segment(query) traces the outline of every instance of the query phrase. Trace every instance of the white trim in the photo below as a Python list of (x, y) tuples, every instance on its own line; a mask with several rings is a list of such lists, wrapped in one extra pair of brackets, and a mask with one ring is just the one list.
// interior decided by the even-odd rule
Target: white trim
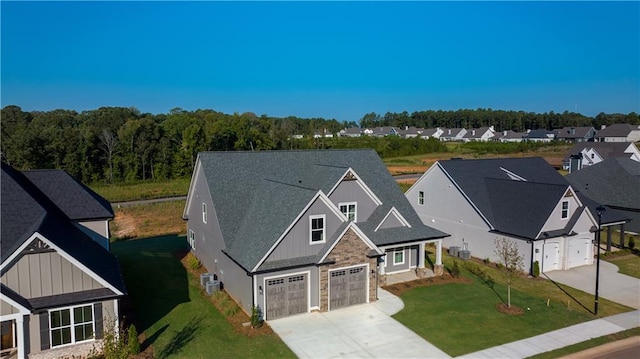
[(272, 276), (267, 276), (263, 277), (263, 284), (262, 282), (263, 288), (263, 318), (266, 322), (268, 320), (267, 315), (267, 309), (268, 309), (266, 305), (267, 291), (266, 281), (271, 279), (286, 278), (291, 276), (302, 275), (306, 274), (307, 288), (307, 308), (306, 312), (309, 313), (310, 311), (310, 297), (311, 291), (310, 270), (305, 270), (307, 271), (302, 271), (285, 274), (276, 275)]
[(188, 241), (191, 249), (194, 250), (196, 249), (195, 244), (195, 232), (191, 229), (189, 229), (188, 234)]
[[(592, 220), (592, 225), (597, 226), (597, 220), (591, 214), (587, 207), (582, 205), (574, 190), (573, 190), (571, 186), (567, 186), (568, 189), (564, 192), (561, 199), (557, 202), (555, 206), (561, 205), (561, 202), (565, 200), (567, 193), (572, 192), (572, 197), (577, 203), (577, 208), (576, 210), (580, 208), (584, 208), (588, 213), (589, 211), (589, 216)], [(535, 237), (535, 239), (540, 239), (541, 234), (546, 231), (545, 229), (551, 220), (552, 218), (553, 210), (549, 216), (544, 223)], [(571, 219), (571, 214), (567, 217)], [(566, 220), (566, 218), (564, 219), (561, 218), (561, 220)], [(576, 224), (577, 225), (579, 221), (577, 221)], [(563, 209), (560, 207), (561, 211)]]
[(378, 230), (384, 223), (391, 214), (393, 214), (401, 223), (404, 227), (412, 228), (411, 227), (411, 226), (407, 220), (397, 211), (395, 207), (392, 207), (382, 220), (374, 230), (374, 232), (377, 232)]
[(7, 266), (13, 262), (19, 254), (23, 252), (26, 247), (31, 244), (32, 241), (38, 238), (39, 235), (38, 232), (34, 232), (28, 239), (19, 246), (17, 250), (12, 253), (7, 259), (0, 264), (0, 270), (4, 270)]
[(349, 167), (327, 194), (329, 198), (337, 188), (343, 181), (345, 177), (350, 171), (356, 179), (356, 182), (374, 202), (378, 206), (383, 203), (375, 194), (364, 182), (353, 169)]
[(193, 196), (195, 192), (195, 188), (194, 187), (201, 169), (201, 165), (200, 152), (197, 156), (196, 163), (190, 182), (190, 184), (185, 205), (182, 218), (186, 219), (188, 215), (188, 210), (192, 204)]
[[(15, 301), (9, 297), (3, 294), (0, 298), (3, 302), (4, 301), (10, 305), (18, 310), (18, 313), (16, 313), (5, 315), (0, 316), (0, 318), (11, 317), (9, 316), (18, 315), (28, 315), (30, 314), (30, 310)], [(4, 320), (6, 319), (1, 319)]]
[(281, 235), (252, 270), (254, 273), (260, 266), (268, 257), (275, 249), (285, 237), (300, 220), (305, 214), (311, 206), (315, 203), (318, 198), (328, 207), (330, 211), (334, 213), (338, 219), (344, 223), (346, 220), (342, 214), (338, 209), (331, 201), (322, 191), (318, 191), (302, 210), (285, 230)]
[[(53, 308), (47, 310), (48, 316), (49, 326), (48, 330), (49, 336), (49, 343), (50, 349), (67, 347), (73, 345), (95, 341), (96, 328), (96, 324), (95, 307), (96, 302), (84, 304), (61, 307)], [(91, 321), (92, 325), (92, 331), (93, 333), (90, 339), (87, 339), (79, 341), (75, 341), (75, 326), (79, 324), (83, 325), (88, 323), (87, 322), (75, 323), (74, 318), (74, 309), (79, 308), (87, 307), (89, 306), (91, 307), (92, 319)], [(70, 323), (68, 326), (64, 326), (52, 328), (51, 317), (51, 312), (69, 310), (70, 319)], [(69, 343), (54, 346), (53, 342), (52, 333), (53, 330), (61, 328), (66, 328), (69, 327), (71, 336), (71, 342)]]
[[(393, 266), (401, 265), (405, 264), (405, 247), (401, 247), (401, 249), (394, 249), (393, 252)], [(402, 260), (401, 262), (397, 262), (396, 259), (396, 254), (398, 253), (402, 253)]]
[(384, 250), (396, 248), (400, 246), (409, 246), (418, 245), (422, 243), (426, 244), (431, 243), (437, 243), (437, 242), (442, 240), (444, 238), (439, 238), (435, 239), (425, 240), (410, 242), (405, 242), (397, 244), (392, 244), (378, 247)]
[(425, 191), (421, 190), (419, 191), (418, 192), (418, 205), (423, 206), (424, 204), (424, 197)]
[(374, 250), (379, 254), (385, 253), (373, 243), (359, 228), (354, 222), (350, 222), (348, 226), (343, 230), (331, 246), (327, 250), (318, 262), (321, 263), (326, 259), (328, 255), (335, 247), (345, 234), (350, 228), (354, 230), (360, 239), (370, 248)]
[[(308, 220), (309, 218), (309, 243), (310, 245), (321, 244), (326, 243), (327, 239), (326, 227), (327, 227), (326, 215), (325, 214), (321, 214), (319, 215), (309, 215)], [(313, 229), (313, 220), (317, 220), (318, 219), (322, 219), (322, 238), (321, 240), (313, 241), (313, 235), (314, 231), (319, 231), (319, 229)]]
[(201, 205), (202, 213), (202, 220), (204, 224), (207, 224), (208, 216), (208, 211), (207, 204), (206, 202), (202, 202), (202, 207)]
[(347, 206), (347, 213), (343, 213), (344, 214), (348, 221), (349, 207), (349, 206), (353, 205), (354, 207), (354, 222), (357, 222), (357, 213), (358, 211), (357, 206), (357, 202), (353, 201), (355, 202), (339, 202), (338, 204), (338, 208), (342, 214), (341, 206)]
[(369, 292), (370, 294), (370, 281), (369, 274), (370, 268), (369, 263), (362, 263), (343, 267), (331, 269), (327, 271), (327, 311), (331, 311), (331, 273), (335, 271), (353, 269), (351, 268), (365, 267), (364, 271), (366, 276), (366, 299), (365, 304), (370, 302)]
[[(564, 198), (561, 200), (561, 220), (568, 220), (570, 217), (570, 200), (568, 199), (564, 199), (566, 197), (562, 197)], [(564, 207), (566, 202), (566, 210)], [(565, 209), (566, 211), (566, 216), (565, 213)]]

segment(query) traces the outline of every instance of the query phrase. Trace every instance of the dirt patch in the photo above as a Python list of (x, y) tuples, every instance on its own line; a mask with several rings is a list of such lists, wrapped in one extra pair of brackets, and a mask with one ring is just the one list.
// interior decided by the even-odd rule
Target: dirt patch
[(469, 278), (459, 277), (455, 278), (448, 274), (443, 274), (445, 275), (439, 276), (419, 279), (407, 282), (393, 284), (393, 285), (384, 286), (383, 289), (388, 291), (397, 296), (401, 295), (407, 291), (419, 287), (438, 285), (452, 283), (462, 283), (469, 284), (472, 282)]
[(496, 305), (496, 309), (502, 313), (509, 315), (520, 315), (524, 313), (524, 309), (520, 307), (513, 305), (512, 304), (510, 308), (507, 304), (503, 303), (499, 303)]
[(184, 203), (180, 201), (175, 201), (128, 207), (114, 208), (115, 216), (114, 220), (110, 222), (110, 230), (113, 238), (119, 239), (128, 239), (185, 233), (185, 223), (182, 219), (182, 212), (184, 208)]
[(430, 166), (433, 162), (432, 162), (428, 164), (430, 165), (422, 166), (417, 165), (411, 166), (406, 165), (402, 166), (396, 166), (392, 165), (387, 167), (389, 172), (393, 175), (410, 174), (420, 174), (425, 172)]

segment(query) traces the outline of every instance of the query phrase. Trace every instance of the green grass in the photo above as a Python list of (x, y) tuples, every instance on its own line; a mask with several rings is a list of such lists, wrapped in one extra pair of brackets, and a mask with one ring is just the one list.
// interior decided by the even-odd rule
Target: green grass
[(118, 202), (138, 200), (161, 198), (179, 196), (186, 196), (190, 185), (190, 178), (186, 178), (158, 181), (151, 181), (143, 182), (123, 183), (107, 185), (103, 184), (94, 184), (90, 186), (93, 190), (111, 202)]
[(570, 346), (529, 357), (529, 359), (552, 359), (561, 357), (570, 354), (575, 353), (602, 345), (608, 343), (636, 336), (640, 336), (640, 328), (636, 328), (596, 338), (583, 342), (575, 344)]
[(604, 257), (602, 259), (614, 264), (619, 267), (619, 273), (620, 273), (638, 278), (640, 278), (640, 257), (637, 255), (632, 253), (625, 250), (623, 254), (619, 254), (611, 255)]
[(146, 335), (147, 343), (153, 345), (155, 358), (282, 358), (295, 357), (289, 349), (275, 334), (250, 337), (237, 333), (226, 319), (201, 292), (197, 278), (187, 273), (174, 253), (186, 250), (186, 241), (184, 236), (166, 236), (112, 244), (112, 250), (119, 258), (130, 296), (133, 302), (141, 331)]
[[(494, 279), (497, 283), (492, 288), (466, 270), (464, 263), (459, 261), (463, 276), (471, 279), (471, 284), (456, 283), (416, 288), (406, 292), (401, 297), (406, 305), (394, 318), (450, 355), (455, 356), (461, 355), (533, 336), (596, 318), (590, 311), (594, 296), (565, 286), (561, 289), (550, 281), (542, 279), (517, 278), (512, 287), (512, 304), (524, 308), (525, 312), (521, 315), (506, 315), (496, 310), (496, 305), (507, 300), (507, 291), (502, 273), (495, 269), (473, 262)], [(601, 299), (599, 317), (630, 311), (627, 307)], [(451, 268), (454, 259), (446, 254), (443, 259), (447, 268)]]

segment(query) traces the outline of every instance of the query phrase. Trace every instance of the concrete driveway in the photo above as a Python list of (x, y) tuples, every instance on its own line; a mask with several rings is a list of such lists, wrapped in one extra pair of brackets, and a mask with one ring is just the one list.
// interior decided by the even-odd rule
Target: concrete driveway
[[(600, 260), (599, 296), (610, 300), (633, 308), (640, 309), (640, 279), (618, 273), (618, 267), (611, 263)], [(578, 267), (565, 271), (561, 270), (553, 271), (544, 274), (550, 279), (554, 281), (586, 292), (591, 294), (595, 294), (596, 264), (592, 265)]]
[(386, 291), (379, 289), (379, 300), (375, 303), (359, 305), (333, 311), (321, 313), (307, 313), (270, 321), (269, 324), (280, 337), (299, 358), (451, 358), (448, 355), (405, 327), (389, 316), (404, 308), (401, 300)]

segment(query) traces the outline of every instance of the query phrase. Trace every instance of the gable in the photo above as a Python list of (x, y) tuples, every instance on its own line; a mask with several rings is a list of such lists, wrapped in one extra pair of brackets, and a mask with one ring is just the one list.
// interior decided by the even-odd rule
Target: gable
[(26, 299), (57, 295), (89, 290), (105, 288), (92, 274), (85, 271), (61, 255), (44, 241), (36, 237), (25, 247), (12, 265), (4, 269), (0, 278), (0, 282)]
[[(540, 232), (548, 232), (565, 229), (577, 210), (582, 210), (582, 204), (577, 197), (571, 187), (569, 187), (561, 198), (557, 202)], [(566, 218), (562, 218), (563, 206), (564, 201), (568, 203), (568, 212)]]
[(384, 251), (377, 247), (354, 223), (350, 223), (341, 234), (340, 232), (338, 239), (333, 243), (331, 245), (321, 257), (320, 262), (329, 261), (341, 262), (345, 260), (352, 260), (359, 257), (364, 261), (371, 254), (376, 254), (380, 255), (384, 253)]
[(357, 203), (357, 222), (366, 222), (380, 203), (379, 199), (377, 198), (360, 178), (355, 175), (353, 171), (348, 171), (341, 181), (333, 188), (329, 195), (329, 198), (335, 206), (339, 208), (339, 203)]
[(412, 227), (393, 206), (391, 209), (376, 228), (374, 231), (378, 231), (380, 229), (384, 229), (402, 227)]

